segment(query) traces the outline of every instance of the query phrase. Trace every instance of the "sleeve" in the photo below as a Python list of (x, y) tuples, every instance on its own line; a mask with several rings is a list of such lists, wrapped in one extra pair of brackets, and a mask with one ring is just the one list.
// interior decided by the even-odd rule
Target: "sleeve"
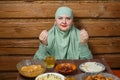
[(39, 48), (36, 52), (33, 58), (34, 59), (40, 59), (44, 60), (46, 57), (47, 55), (48, 57), (48, 53), (45, 45), (41, 44), (40, 44)]
[(80, 59), (92, 59), (93, 57), (93, 56), (90, 50), (89, 49), (87, 42), (86, 44), (80, 44)]

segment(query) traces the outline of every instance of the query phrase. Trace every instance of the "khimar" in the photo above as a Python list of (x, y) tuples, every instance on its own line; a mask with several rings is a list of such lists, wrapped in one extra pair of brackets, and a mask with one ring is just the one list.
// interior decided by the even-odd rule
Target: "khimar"
[[(40, 44), (39, 48), (34, 57), (34, 59), (45, 59), (45, 57), (49, 55), (53, 56), (57, 59), (91, 59), (93, 57), (88, 47), (87, 43), (85, 44), (80, 44), (80, 30), (77, 29), (74, 25), (75, 24), (72, 24), (70, 29), (68, 31), (64, 32), (59, 29), (55, 23), (52, 28), (48, 31), (48, 37), (47, 42), (48, 40), (48, 44), (47, 46), (42, 44)], [(71, 18), (73, 19), (73, 15), (72, 10), (68, 7), (62, 7), (58, 8), (55, 14), (55, 19), (56, 19), (61, 15), (67, 15)]]

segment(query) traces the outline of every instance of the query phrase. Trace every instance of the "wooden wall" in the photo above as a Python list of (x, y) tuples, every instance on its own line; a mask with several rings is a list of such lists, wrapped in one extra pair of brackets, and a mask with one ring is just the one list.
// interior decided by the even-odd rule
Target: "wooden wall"
[(45, 29), (49, 30), (52, 26), (54, 22), (54, 14), (56, 9), (61, 6), (68, 6), (73, 9), (75, 19), (74, 21), (78, 28), (83, 27), (81, 28), (85, 28), (88, 32), (90, 36), (89, 43), (90, 48), (94, 56), (94, 57), (98, 57), (105, 58), (111, 68), (120, 68), (120, 17), (120, 2), (116, 0), (71, 0), (67, 1), (67, 0), (62, 1), (53, 0), (55, 1), (45, 0), (0, 0), (0, 76), (1, 80), (12, 80), (16, 79), (17, 73), (16, 64), (20, 61), (24, 59), (28, 59), (32, 58), (37, 49), (38, 49), (39, 43), (38, 37), (41, 31)]

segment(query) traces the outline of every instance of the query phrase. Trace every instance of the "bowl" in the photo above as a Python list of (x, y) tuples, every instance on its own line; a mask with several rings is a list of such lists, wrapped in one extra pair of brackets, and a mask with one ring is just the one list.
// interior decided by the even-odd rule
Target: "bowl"
[(76, 69), (76, 65), (72, 63), (62, 63), (58, 64), (55, 68), (56, 71), (62, 74), (69, 74), (73, 73)]
[(18, 71), (19, 71), (20, 74), (26, 77), (32, 78), (38, 76), (40, 74), (44, 73), (46, 69), (46, 63), (44, 61), (36, 59), (32, 59), (30, 60), (23, 60), (18, 63), (17, 64), (16, 66)]
[(86, 73), (94, 73), (92, 74), (103, 72), (105, 70), (105, 66), (101, 63), (97, 62), (85, 62), (83, 63), (79, 66), (80, 70)]
[(40, 75), (35, 78), (35, 80), (65, 80), (65, 79), (64, 75), (57, 73), (51, 72), (53, 73), (48, 72), (50, 73), (45, 73)]
[(119, 78), (113, 74), (108, 73), (104, 73), (92, 74), (83, 73), (75, 75), (75, 79), (78, 80), (120, 80), (120, 78)]

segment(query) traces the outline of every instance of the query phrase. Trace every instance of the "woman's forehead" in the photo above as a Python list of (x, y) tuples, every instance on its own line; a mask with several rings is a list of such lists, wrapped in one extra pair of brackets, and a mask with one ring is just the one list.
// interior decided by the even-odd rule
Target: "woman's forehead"
[(69, 17), (70, 19), (70, 16), (65, 14), (63, 15), (59, 15), (58, 18), (61, 17)]

